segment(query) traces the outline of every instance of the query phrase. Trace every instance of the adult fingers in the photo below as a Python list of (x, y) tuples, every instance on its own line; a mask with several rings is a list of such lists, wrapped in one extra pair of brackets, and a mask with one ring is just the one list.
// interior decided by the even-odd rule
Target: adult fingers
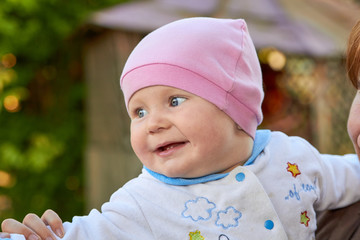
[(62, 238), (64, 235), (64, 230), (61, 218), (59, 217), (57, 213), (50, 209), (45, 211), (41, 218), (42, 220), (45, 224), (50, 226), (52, 230), (58, 237)]
[(41, 218), (40, 218), (35, 214), (27, 214), (23, 220), (23, 224), (37, 234), (42, 239), (50, 240), (51, 239), (56, 240), (56, 238), (49, 228), (48, 230), (46, 225)]
[[(23, 224), (13, 219), (6, 219), (2, 222), (1, 227), (3, 232), (10, 233), (15, 233), (24, 235), (26, 239), (31, 240), (39, 240), (40, 238), (38, 235), (29, 228)], [(10, 237), (10, 235), (6, 237)]]

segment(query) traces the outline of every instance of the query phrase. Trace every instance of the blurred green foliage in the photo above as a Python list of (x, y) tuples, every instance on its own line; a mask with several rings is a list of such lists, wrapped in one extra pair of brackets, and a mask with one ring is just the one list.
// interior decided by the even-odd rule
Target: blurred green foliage
[(71, 220), (72, 216), (82, 214), (84, 209), (83, 180), (83, 155), (85, 134), (83, 105), (85, 85), (82, 78), (81, 49), (83, 40), (79, 31), (91, 12), (123, 2), (118, 0), (77, 0), (73, 1), (55, 0), (1, 0), (0, 5), (0, 221), (7, 217), (11, 217), (20, 220), (30, 211), (40, 215), (48, 208), (55, 209), (64, 220)]

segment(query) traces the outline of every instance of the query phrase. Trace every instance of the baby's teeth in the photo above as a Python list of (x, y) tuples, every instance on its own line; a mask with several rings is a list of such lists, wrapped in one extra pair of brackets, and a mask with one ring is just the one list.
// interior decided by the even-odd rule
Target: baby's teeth
[(174, 147), (173, 145), (169, 146), (164, 150), (168, 150)]

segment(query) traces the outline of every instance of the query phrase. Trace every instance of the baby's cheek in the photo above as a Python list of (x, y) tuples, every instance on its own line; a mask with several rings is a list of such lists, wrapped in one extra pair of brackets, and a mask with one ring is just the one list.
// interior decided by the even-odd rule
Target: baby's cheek
[(143, 145), (142, 137), (137, 135), (138, 134), (132, 133), (131, 136), (130, 140), (132, 148), (135, 153), (139, 158), (139, 154), (141, 154), (141, 148), (142, 150), (144, 143)]

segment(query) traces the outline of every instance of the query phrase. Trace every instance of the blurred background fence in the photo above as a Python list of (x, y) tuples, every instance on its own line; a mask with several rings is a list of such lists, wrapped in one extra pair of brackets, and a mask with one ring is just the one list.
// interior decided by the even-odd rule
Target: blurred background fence
[[(354, 152), (346, 130), (347, 116), (355, 90), (348, 82), (344, 66), (344, 54), (348, 33), (360, 16), (359, 1), (321, 0), (193, 0), (116, 1), (79, 1), (54, 14), (55, 9), (65, 6), (61, 1), (43, 2), (29, 0), (0, 2), (0, 39), (0, 110), (0, 220), (7, 217), (21, 218), (28, 212), (41, 213), (48, 208), (58, 211), (64, 220), (70, 220), (72, 216), (87, 213), (90, 208), (99, 208), (103, 202), (107, 201), (112, 193), (130, 179), (137, 176), (141, 170), (141, 165), (132, 152), (129, 141), (129, 122), (119, 86), (119, 78), (124, 64), (132, 49), (149, 32), (169, 22), (186, 17), (205, 16), (224, 18), (244, 18), (247, 22), (262, 66), (266, 96), (263, 104), (264, 120), (260, 128), (267, 128), (306, 138), (323, 153), (343, 154)], [(23, 5), (21, 9), (17, 7), (20, 1)]]

